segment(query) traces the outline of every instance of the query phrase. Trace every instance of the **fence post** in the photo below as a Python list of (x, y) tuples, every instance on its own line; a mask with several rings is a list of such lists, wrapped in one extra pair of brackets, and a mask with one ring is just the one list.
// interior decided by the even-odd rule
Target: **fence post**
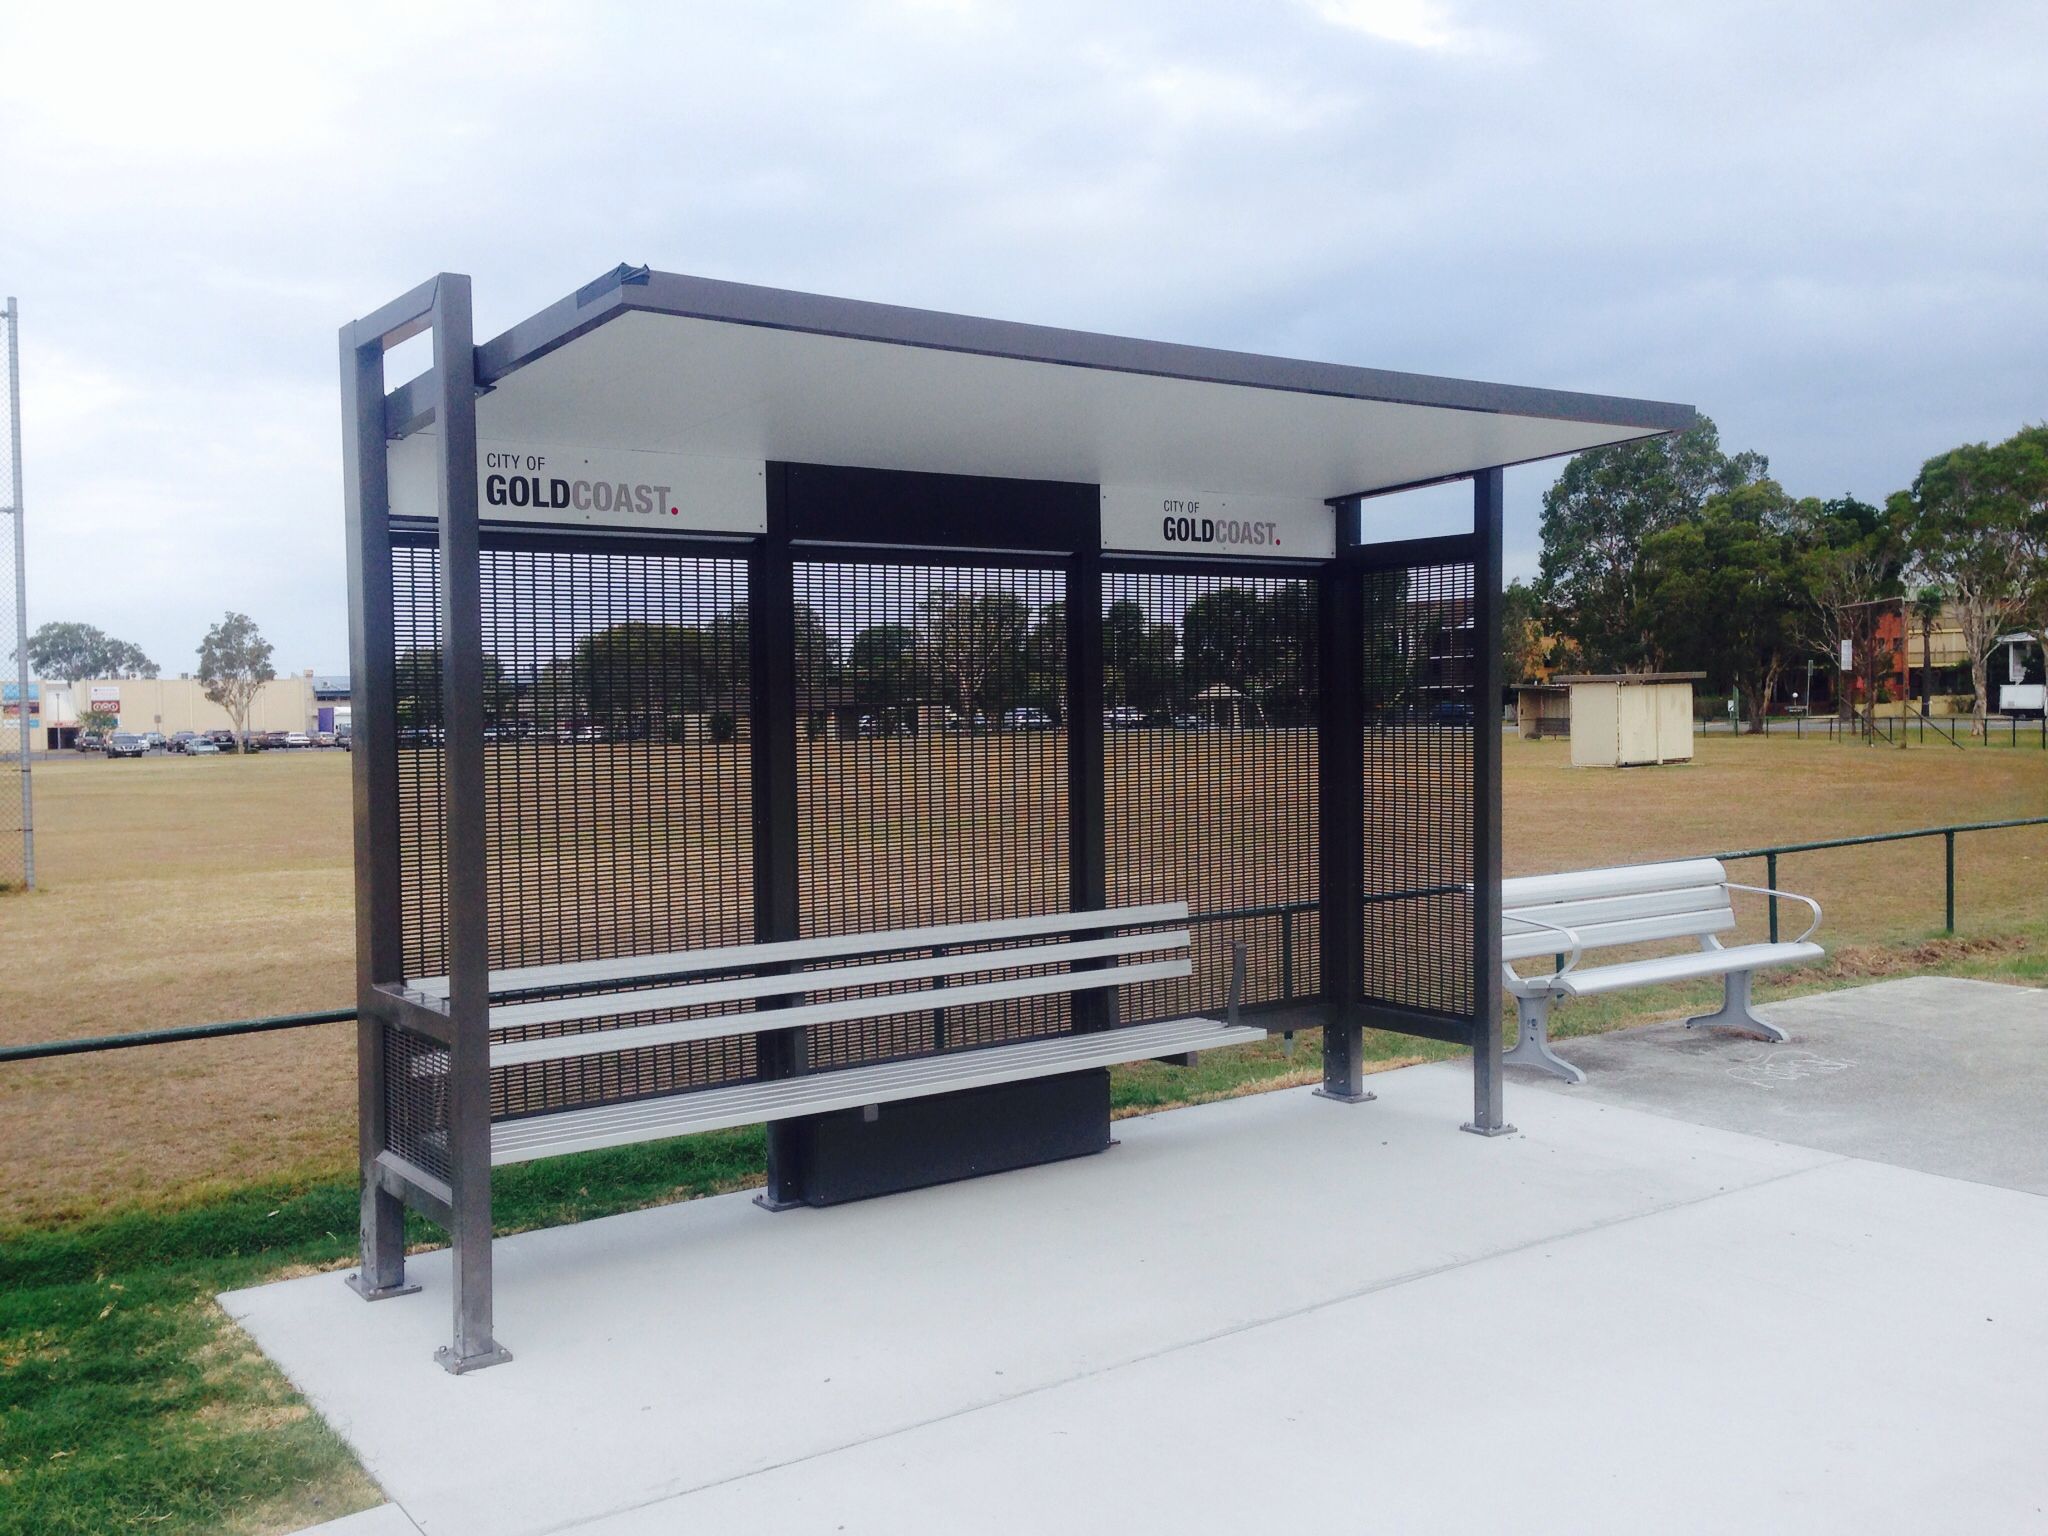
[(1290, 1003), (1295, 997), (1294, 974), (1295, 956), (1294, 952), (1295, 932), (1294, 911), (1290, 906), (1281, 911), (1282, 997)]
[(1956, 833), (1952, 828), (1944, 831), (1945, 851), (1945, 884), (1946, 896), (1945, 909), (1946, 931), (1951, 937), (1956, 931), (1955, 906), (1956, 877), (1955, 870)]
[(1779, 939), (1779, 914), (1778, 899), (1775, 892), (1778, 888), (1778, 854), (1774, 851), (1766, 853), (1766, 884), (1774, 893), (1768, 897), (1769, 941), (1775, 944)]

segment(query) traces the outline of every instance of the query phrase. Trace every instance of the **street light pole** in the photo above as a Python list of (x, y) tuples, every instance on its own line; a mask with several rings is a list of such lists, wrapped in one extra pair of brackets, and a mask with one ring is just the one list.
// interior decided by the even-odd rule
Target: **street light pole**
[(27, 642), (25, 550), (17, 301), (12, 295), (6, 299), (7, 358), (11, 445), (11, 493), (9, 509), (13, 525), (15, 652), (17, 667), (17, 742), (20, 764), (20, 780), (23, 882), (26, 889), (34, 889), (35, 875), (30, 752), (30, 686)]

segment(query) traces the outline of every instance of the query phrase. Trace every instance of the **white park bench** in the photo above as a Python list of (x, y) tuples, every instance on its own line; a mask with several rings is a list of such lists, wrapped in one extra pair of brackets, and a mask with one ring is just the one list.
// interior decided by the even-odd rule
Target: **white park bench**
[[(1601, 995), (1636, 987), (1716, 976), (1725, 977), (1724, 1003), (1717, 1012), (1688, 1020), (1689, 1026), (1721, 1025), (1782, 1043), (1789, 1036), (1751, 1012), (1751, 977), (1756, 970), (1819, 959), (1825, 950), (1809, 940), (1821, 922), (1821, 907), (1808, 897), (1730, 882), (1719, 860), (1698, 859), (1508, 879), (1502, 882), (1503, 986), (1516, 999), (1521, 1038), (1502, 1060), (1545, 1070), (1577, 1084), (1586, 1074), (1549, 1050), (1548, 1015), (1555, 999)], [(1813, 921), (1797, 940), (1725, 946), (1718, 936), (1736, 927), (1732, 891), (1802, 901), (1813, 913)], [(1679, 939), (1697, 939), (1696, 949), (1581, 969), (1580, 960), (1587, 951)], [(1514, 964), (1540, 957), (1555, 957), (1556, 969), (1540, 975), (1518, 975)]]
[[(608, 1056), (647, 1047), (849, 1022), (903, 1018), (1027, 997), (1078, 993), (1191, 975), (1189, 906), (1172, 902), (493, 971), (490, 978), (493, 1068)], [(492, 1126), (491, 1163), (499, 1165), (710, 1130), (878, 1106), (895, 1101), (1151, 1059), (1187, 1062), (1195, 1052), (1264, 1039), (1267, 1031), (1238, 1023), (1245, 967), (1242, 944), (1235, 946), (1225, 1019), (1193, 1017), (1027, 1039), (500, 1120)], [(620, 1016), (683, 1010), (691, 1016), (600, 1028), (586, 1026)], [(446, 978), (427, 978), (412, 985), (432, 998), (446, 996)], [(568, 1026), (573, 1032), (536, 1035), (539, 1026)]]

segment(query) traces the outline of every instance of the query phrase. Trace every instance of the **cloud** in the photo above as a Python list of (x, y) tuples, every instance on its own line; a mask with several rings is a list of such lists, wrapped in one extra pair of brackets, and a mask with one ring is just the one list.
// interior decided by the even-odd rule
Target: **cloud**
[[(341, 323), (444, 268), (474, 275), (482, 335), (503, 329), (622, 260), (798, 289), (1336, 361), (1697, 402), (1719, 420), (1730, 445), (1762, 448), (1792, 490), (1882, 497), (1933, 452), (2040, 418), (2048, 295), (2037, 274), (2048, 200), (2034, 63), (2048, 48), (2048, 8), (1999, 0), (1942, 8), (1878, 0), (1853, 18), (1818, 2), (1755, 9), (1340, 0), (1257, 7), (1211, 0), (709, 5), (366, 3), (286, 7), (34, 7), (17, 16), (0, 97), (0, 276), (22, 298), (32, 616), (85, 619), (138, 640), (174, 671), (225, 608), (255, 615), (289, 667), (345, 665), (336, 334)], [(1534, 506), (1548, 470), (1510, 474), (1510, 563), (1534, 566)]]

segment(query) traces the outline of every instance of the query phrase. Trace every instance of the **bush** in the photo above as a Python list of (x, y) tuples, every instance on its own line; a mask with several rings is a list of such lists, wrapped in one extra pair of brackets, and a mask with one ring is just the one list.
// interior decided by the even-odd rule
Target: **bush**
[(724, 744), (733, 742), (737, 736), (737, 729), (735, 716), (731, 711), (721, 710), (712, 713), (709, 720), (710, 739), (715, 743)]

